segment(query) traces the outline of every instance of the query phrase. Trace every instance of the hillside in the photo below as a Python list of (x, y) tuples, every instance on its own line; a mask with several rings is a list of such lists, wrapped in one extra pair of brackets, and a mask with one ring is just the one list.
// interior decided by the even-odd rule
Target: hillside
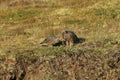
[[(0, 74), (4, 74), (3, 67), (6, 71), (7, 66), (11, 66), (11, 64), (15, 65), (16, 61), (16, 57), (20, 55), (27, 55), (30, 60), (33, 55), (39, 57), (43, 56), (48, 57), (53, 57), (57, 54), (60, 53), (69, 52), (73, 52), (78, 53), (80, 49), (84, 52), (93, 50), (93, 53), (97, 53), (95, 55), (100, 52), (102, 56), (108, 53), (109, 53), (109, 51), (114, 53), (117, 51), (119, 54), (120, 39), (120, 35), (119, 37), (120, 31), (120, 1), (118, 0), (0, 0), (0, 63), (4, 65), (0, 68)], [(78, 36), (78, 37), (85, 38), (85, 42), (72, 47), (40, 47), (40, 42), (47, 38), (47, 37), (56, 35), (60, 36), (63, 30), (71, 30), (75, 32)], [(119, 67), (118, 69), (118, 74), (119, 72)], [(21, 59), (24, 57), (20, 58)], [(1, 75), (0, 78), (1, 80)]]

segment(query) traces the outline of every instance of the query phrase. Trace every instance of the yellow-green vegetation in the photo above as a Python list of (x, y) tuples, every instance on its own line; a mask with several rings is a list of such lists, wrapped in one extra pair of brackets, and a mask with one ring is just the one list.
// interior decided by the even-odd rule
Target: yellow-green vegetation
[[(120, 42), (120, 36), (119, 38), (120, 30), (119, 32), (120, 24), (120, 1), (118, 0), (85, 0), (60, 0), (62, 1), (56, 0), (0, 0), (0, 52), (1, 54), (6, 53), (4, 54), (9, 54), (8, 52), (12, 52), (10, 54), (19, 53), (16, 51), (25, 50), (31, 50), (36, 48), (41, 50), (39, 44), (44, 38), (55, 35), (60, 35), (63, 30), (71, 30), (75, 32), (79, 37), (82, 37), (86, 39), (86, 40), (85, 44), (94, 43), (95, 43), (99, 42), (105, 46), (100, 48), (103, 49), (112, 48), (116, 46), (111, 44), (118, 43)], [(51, 47), (51, 51), (49, 52), (53, 52)], [(62, 49), (60, 48), (61, 49), (57, 51), (59, 51)]]
[[(89, 51), (97, 54), (98, 53), (105, 54), (109, 51), (114, 51), (119, 49), (120, 43), (120, 0), (0, 0), (0, 63), (3, 63), (3, 66), (10, 61), (11, 62), (15, 62), (13, 58), (17, 57), (14, 55), (18, 55), (27, 54), (27, 57), (32, 56), (33, 52), (35, 56), (41, 55), (53, 56), (57, 53), (66, 52), (76, 52), (80, 50), (85, 51)], [(78, 44), (77, 46), (69, 47), (57, 46), (59, 47), (40, 47), (40, 42), (47, 38), (47, 37), (56, 35), (60, 36), (63, 30), (70, 30), (74, 31), (77, 35), (77, 36), (81, 38), (81, 37), (86, 39), (84, 43)]]

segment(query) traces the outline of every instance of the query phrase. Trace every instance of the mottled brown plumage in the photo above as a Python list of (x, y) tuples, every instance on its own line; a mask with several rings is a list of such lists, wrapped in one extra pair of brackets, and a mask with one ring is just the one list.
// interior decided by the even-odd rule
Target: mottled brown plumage
[(79, 39), (76, 34), (72, 31), (63, 31), (62, 34), (62, 41), (63, 45), (69, 46), (73, 46), (74, 44), (79, 42)]
[(40, 46), (58, 46), (62, 45), (62, 40), (61, 42), (60, 37), (56, 36), (54, 36), (46, 38), (43, 42), (40, 43)]

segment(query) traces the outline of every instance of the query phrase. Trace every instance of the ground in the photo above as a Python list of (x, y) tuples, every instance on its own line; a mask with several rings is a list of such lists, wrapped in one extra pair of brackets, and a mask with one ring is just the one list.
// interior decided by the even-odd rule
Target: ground
[[(48, 57), (56, 55), (57, 53), (70, 52), (77, 52), (80, 50), (84, 51), (84, 52), (93, 50), (93, 52), (96, 56), (99, 52), (104, 55), (110, 52), (111, 50), (111, 53), (119, 52), (120, 40), (120, 35), (119, 37), (120, 31), (120, 1), (118, 0), (66, 0), (60, 0), (62, 1), (56, 0), (0, 0), (0, 63), (2, 63), (3, 64), (1, 70), (7, 66), (11, 66), (11, 64), (15, 64), (16, 62), (16, 56), (23, 54), (23, 55), (27, 53), (33, 54), (33, 53), (37, 56), (48, 56)], [(40, 47), (40, 42), (44, 40), (46, 38), (52, 36), (56, 36), (54, 35), (60, 36), (63, 30), (70, 30), (74, 31), (77, 35), (77, 36), (81, 38), (85, 38), (85, 42), (72, 47)], [(26, 55), (31, 59), (32, 55)], [(3, 71), (0, 73), (3, 74)]]

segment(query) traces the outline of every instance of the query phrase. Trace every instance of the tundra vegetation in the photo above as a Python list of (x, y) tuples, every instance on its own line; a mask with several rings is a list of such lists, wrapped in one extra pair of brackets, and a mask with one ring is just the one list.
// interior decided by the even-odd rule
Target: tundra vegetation
[[(0, 80), (57, 80), (120, 80), (120, 4), (120, 0), (0, 0)], [(45, 38), (52, 36), (60, 36), (63, 30), (70, 30), (75, 32), (77, 36), (81, 38), (85, 38), (85, 42), (69, 47), (70, 46), (62, 47), (64, 46), (50, 47), (41, 47), (40, 44)]]

